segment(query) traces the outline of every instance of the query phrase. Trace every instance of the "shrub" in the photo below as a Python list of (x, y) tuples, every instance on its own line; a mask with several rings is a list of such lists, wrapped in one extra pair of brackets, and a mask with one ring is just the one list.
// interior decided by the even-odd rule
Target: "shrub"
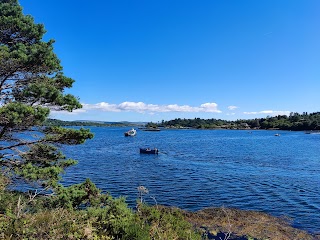
[(160, 206), (154, 206), (140, 205), (140, 210), (137, 214), (141, 221), (148, 225), (150, 229), (150, 235), (151, 239), (157, 239), (194, 240), (201, 239), (201, 234), (195, 230), (191, 224), (185, 220), (181, 210), (177, 208), (172, 208)]

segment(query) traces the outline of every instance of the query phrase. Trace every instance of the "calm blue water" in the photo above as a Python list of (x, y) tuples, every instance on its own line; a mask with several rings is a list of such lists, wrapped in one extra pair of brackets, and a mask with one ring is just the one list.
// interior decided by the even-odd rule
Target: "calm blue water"
[[(84, 145), (66, 147), (64, 151), (68, 156), (78, 160), (79, 164), (68, 169), (64, 177), (64, 184), (68, 185), (82, 182), (88, 177), (100, 188), (111, 193), (113, 197), (126, 196), (129, 204), (133, 206), (137, 197), (137, 186), (142, 185), (148, 188), (150, 195), (145, 197), (146, 201), (155, 203), (151, 196), (155, 198), (158, 204), (176, 206), (188, 210), (198, 210), (205, 207), (216, 206), (236, 207), (242, 209), (263, 211), (276, 216), (287, 216), (292, 218), (294, 226), (313, 232), (320, 232), (320, 134), (306, 134), (302, 132), (276, 131), (254, 131), (250, 132), (242, 130), (165, 130), (158, 132), (139, 131), (135, 137), (124, 137), (123, 133), (130, 128), (91, 128), (95, 136), (93, 140), (87, 141)], [(157, 155), (139, 155), (139, 147), (158, 147), (161, 153)], [(273, 136), (280, 132), (280, 137)]]

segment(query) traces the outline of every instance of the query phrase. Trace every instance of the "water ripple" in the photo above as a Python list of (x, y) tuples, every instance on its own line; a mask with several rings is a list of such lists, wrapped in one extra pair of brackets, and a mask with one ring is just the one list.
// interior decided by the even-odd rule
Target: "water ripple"
[[(313, 232), (320, 232), (320, 175), (320, 150), (319, 146), (320, 136), (312, 136), (298, 132), (281, 132), (281, 137), (276, 138), (271, 131), (255, 131), (250, 134), (246, 131), (212, 130), (188, 130), (184, 131), (174, 130), (155, 132), (148, 132), (138, 131), (137, 137), (129, 138), (123, 137), (124, 128), (92, 128), (96, 138), (79, 146), (65, 147), (65, 152), (68, 157), (72, 157), (78, 160), (79, 164), (67, 170), (63, 183), (67, 185), (82, 182), (85, 178), (89, 178), (105, 192), (109, 192), (114, 196), (126, 196), (129, 205), (134, 206), (138, 194), (137, 187), (144, 184), (149, 190), (150, 196), (156, 199), (157, 203), (165, 205), (174, 205), (187, 210), (198, 210), (205, 207), (216, 206), (226, 206), (267, 212), (276, 216), (287, 216), (293, 219), (294, 226)], [(139, 155), (139, 147), (156, 147), (160, 149), (159, 155)], [(145, 200), (153, 204), (155, 200), (146, 195)]]

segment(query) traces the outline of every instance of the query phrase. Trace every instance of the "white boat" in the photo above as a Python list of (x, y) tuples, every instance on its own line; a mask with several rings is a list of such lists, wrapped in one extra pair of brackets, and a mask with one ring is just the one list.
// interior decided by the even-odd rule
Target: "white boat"
[(132, 129), (124, 133), (125, 136), (135, 136), (137, 132), (133, 127)]
[(281, 134), (277, 133), (273, 136), (281, 136), (279, 135)]

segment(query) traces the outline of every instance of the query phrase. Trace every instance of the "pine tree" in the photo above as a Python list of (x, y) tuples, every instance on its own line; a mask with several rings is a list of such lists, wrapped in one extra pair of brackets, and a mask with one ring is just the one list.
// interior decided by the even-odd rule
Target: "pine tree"
[(76, 163), (76, 161), (65, 157), (59, 149), (60, 144), (82, 144), (85, 140), (93, 137), (89, 130), (83, 129), (78, 130), (59, 127), (44, 127), (43, 122), (48, 118), (51, 109), (57, 111), (62, 110), (71, 111), (82, 107), (77, 98), (70, 94), (65, 94), (64, 89), (72, 87), (74, 80), (65, 76), (59, 60), (53, 50), (54, 40), (44, 41), (43, 37), (46, 32), (42, 24), (36, 24), (31, 16), (23, 14), (22, 9), (17, 0), (0, 0), (0, 167), (0, 174), (9, 177), (13, 180), (18, 178), (39, 186), (53, 189), (58, 186), (58, 181), (65, 168)]

